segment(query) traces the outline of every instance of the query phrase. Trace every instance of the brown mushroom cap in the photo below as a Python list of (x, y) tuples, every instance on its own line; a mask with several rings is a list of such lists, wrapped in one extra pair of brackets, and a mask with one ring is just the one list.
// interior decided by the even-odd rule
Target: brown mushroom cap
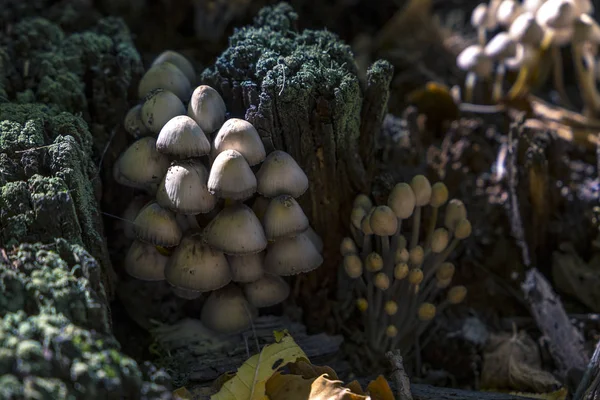
[(252, 124), (245, 120), (236, 118), (226, 120), (219, 130), (214, 140), (214, 153), (213, 157), (215, 157), (224, 150), (235, 150), (242, 154), (250, 166), (258, 164), (264, 160), (266, 156), (266, 151), (262, 141), (257, 131)]
[(169, 166), (169, 159), (164, 155), (157, 152), (155, 139), (151, 137), (143, 137), (130, 145), (120, 156), (113, 168), (113, 177), (119, 184), (131, 187), (145, 190), (151, 193), (155, 192), (162, 178), (165, 174)]
[(215, 290), (223, 287), (231, 281), (231, 275), (228, 263), (223, 253), (213, 249), (204, 243), (200, 234), (196, 233), (184, 237), (171, 256), (165, 270), (165, 276), (168, 282), (174, 286), (196, 291), (203, 292)]
[(178, 159), (182, 159), (194, 157), (200, 157), (209, 153), (211, 147), (208, 139), (200, 127), (193, 119), (186, 115), (179, 115), (170, 119), (161, 129), (157, 139), (156, 146), (158, 151), (162, 153)]
[(158, 251), (154, 245), (135, 240), (130, 247), (125, 258), (125, 269), (128, 274), (137, 279), (148, 281), (160, 281), (165, 279), (165, 267), (170, 257), (165, 256)]
[(257, 184), (256, 178), (245, 158), (237, 150), (225, 150), (218, 155), (214, 161), (211, 168), (208, 180), (208, 190), (215, 195), (221, 198), (226, 198), (234, 200), (244, 200), (250, 197), (256, 192)]
[(175, 51), (167, 50), (158, 55), (151, 64), (152, 68), (153, 66), (167, 62), (172, 64), (178, 67), (192, 85), (196, 80), (196, 74), (193, 66), (189, 60), (181, 54)]
[(146, 98), (141, 109), (141, 117), (144, 124), (148, 130), (157, 135), (165, 125), (174, 117), (185, 114), (185, 107), (180, 99), (174, 93), (164, 90), (158, 89), (151, 92)]
[(191, 91), (191, 86), (190, 82), (183, 72), (178, 67), (171, 63), (167, 62), (162, 62), (151, 67), (144, 75), (140, 81), (138, 88), (138, 95), (140, 99), (144, 98), (152, 91), (156, 89), (163, 89), (173, 93), (183, 102), (189, 99)]
[(225, 119), (226, 109), (225, 103), (219, 93), (212, 87), (205, 85), (199, 85), (193, 92), (188, 107), (187, 114), (196, 121), (205, 133), (210, 134), (216, 131), (222, 126)]
[(288, 238), (283, 238), (269, 245), (265, 259), (265, 271), (274, 274), (284, 276), (295, 275), (300, 273), (312, 271), (322, 264), (323, 258), (311, 241), (304, 233), (297, 236)]
[(262, 221), (265, 233), (268, 240), (275, 240), (283, 237), (294, 236), (306, 231), (309, 226), (309, 222), (301, 207), (295, 199), (289, 195), (282, 195), (272, 198), (263, 216)]
[(249, 207), (243, 204), (236, 204), (234, 205), (225, 207), (205, 228), (205, 241), (212, 247), (220, 250), (229, 255), (239, 255), (257, 253), (263, 250), (267, 247), (267, 241), (261, 223)]
[(232, 277), (232, 281), (244, 283), (253, 282), (261, 278), (264, 273), (264, 261), (265, 253), (263, 250), (262, 252), (237, 256), (227, 256), (228, 261)]
[(199, 161), (193, 160), (187, 160), (173, 163), (169, 168), (159, 187), (156, 197), (158, 204), (175, 212), (188, 215), (195, 215), (201, 213), (206, 213), (210, 211), (215, 207), (217, 200), (209, 191), (207, 185), (208, 173), (203, 165)]
[(234, 333), (242, 331), (250, 327), (252, 321), (258, 314), (257, 310), (246, 300), (241, 289), (235, 285), (231, 284), (212, 292), (204, 303), (201, 313), (201, 321), (207, 328), (219, 333)]
[(162, 207), (157, 203), (153, 201), (144, 207), (137, 216), (134, 221), (134, 233), (139, 240), (159, 246), (170, 247), (178, 245), (182, 237), (182, 233), (173, 212)]
[(258, 182), (257, 191), (265, 197), (275, 197), (284, 194), (290, 195), (295, 198), (300, 197), (308, 189), (309, 183), (308, 178), (304, 172), (290, 154), (283, 151), (275, 150), (268, 155), (256, 175)]
[(284, 301), (290, 295), (290, 287), (284, 279), (279, 276), (271, 274), (265, 274), (263, 277), (256, 281), (249, 283), (243, 285), (243, 291), (249, 303), (258, 308), (273, 306)]

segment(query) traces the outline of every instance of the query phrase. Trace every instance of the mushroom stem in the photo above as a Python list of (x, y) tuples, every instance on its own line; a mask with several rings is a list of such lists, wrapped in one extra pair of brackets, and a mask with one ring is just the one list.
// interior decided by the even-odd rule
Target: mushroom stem
[(503, 64), (498, 65), (494, 79), (492, 90), (492, 103), (498, 103), (501, 99), (503, 95), (503, 82), (506, 71), (506, 66)]
[(410, 245), (409, 249), (411, 250), (417, 246), (418, 244), (419, 233), (420, 229), (421, 217), (421, 211), (422, 207), (421, 206), (417, 206), (414, 211), (413, 218), (413, 224)]
[(572, 107), (572, 103), (571, 103), (565, 88), (564, 79), (563, 61), (559, 46), (553, 45), (550, 50), (552, 61), (552, 67), (553, 79), (554, 85), (556, 90), (559, 95), (561, 101), (565, 107)]
[[(577, 75), (578, 86), (582, 93), (582, 97), (584, 104), (584, 115), (590, 117), (594, 117), (597, 115), (600, 108), (600, 95), (595, 87), (594, 64), (593, 56), (586, 49), (584, 43), (579, 43), (572, 46), (573, 58)], [(584, 65), (584, 59), (587, 66)]]
[(465, 94), (464, 101), (468, 103), (474, 102), (473, 101), (474, 94), (474, 90), (477, 80), (477, 76), (475, 72), (470, 71), (469, 73), (468, 71), (465, 81)]
[(426, 253), (428, 253), (428, 252), (431, 247), (432, 240), (435, 229), (437, 222), (439, 211), (439, 207), (435, 207), (431, 206), (432, 212), (430, 218), (429, 223), (427, 227), (426, 239), (424, 248)]
[(519, 73), (515, 82), (508, 92), (508, 98), (513, 99), (521, 97), (529, 90), (531, 77), (532, 74), (539, 66), (540, 61), (543, 55), (551, 46), (555, 34), (550, 30), (546, 30), (544, 37), (536, 54), (533, 61), (524, 66), (519, 69)]
[(477, 30), (478, 41), (479, 45), (483, 47), (486, 45), (487, 39), (487, 31), (485, 27), (484, 26), (480, 26)]

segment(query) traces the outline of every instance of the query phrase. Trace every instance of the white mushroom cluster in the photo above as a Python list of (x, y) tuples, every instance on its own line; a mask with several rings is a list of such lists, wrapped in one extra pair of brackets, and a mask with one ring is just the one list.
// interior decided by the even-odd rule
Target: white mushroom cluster
[(226, 105), (217, 90), (202, 84), (191, 91), (196, 78), (191, 64), (179, 53), (168, 51), (158, 57), (140, 81), (139, 96), (142, 102), (131, 109), (125, 118), (125, 130), (138, 139), (123, 152), (113, 168), (114, 177), (120, 184), (141, 190), (145, 194), (134, 199), (125, 212), (125, 219), (133, 220), (131, 227), (124, 233), (134, 240), (125, 259), (125, 269), (135, 278), (151, 281), (168, 280), (178, 296), (191, 299), (210, 292), (203, 306), (201, 319), (208, 328), (218, 332), (236, 332), (248, 327), (259, 308), (272, 306), (286, 300), (291, 290), (283, 277), (310, 271), (322, 265), (322, 241), (310, 226), (308, 219), (296, 199), (308, 189), (309, 184), (307, 176), (291, 156), (283, 151), (276, 150), (267, 155), (261, 138), (252, 124), (242, 119), (234, 118), (226, 119)]
[[(365, 337), (369, 350), (380, 355), (397, 347), (408, 351), (429, 325), (434, 317), (450, 305), (463, 302), (468, 290), (460, 285), (450, 287), (445, 299), (435, 305), (442, 290), (451, 286), (455, 268), (447, 259), (461, 241), (471, 235), (471, 225), (467, 217), (467, 210), (462, 201), (455, 199), (448, 200), (448, 190), (441, 181), (432, 185), (424, 175), (417, 175), (408, 183), (397, 183), (389, 194), (386, 205), (375, 205), (367, 195), (361, 194), (356, 197), (350, 219), (351, 237), (343, 238), (340, 248), (343, 259), (341, 271), (352, 287), (345, 295), (345, 308), (349, 311), (356, 307), (362, 312)], [(444, 205), (443, 227), (436, 227), (440, 211)], [(407, 224), (411, 225), (410, 231), (403, 235), (402, 229)]]
[[(590, 16), (593, 12), (592, 0), (491, 0), (477, 6), (471, 14), (471, 24), (478, 30), (478, 43), (470, 46), (461, 52), (457, 58), (457, 65), (467, 72), (463, 101), (473, 102), (477, 81), (492, 87), (491, 100), (496, 103), (505, 95), (504, 78), (507, 70), (513, 70), (519, 73), (508, 93), (513, 99), (528, 93), (538, 77), (543, 76), (551, 69), (554, 86), (566, 106), (570, 104), (564, 87), (561, 48), (570, 46), (584, 106), (586, 113), (593, 115), (600, 111), (600, 98), (596, 86), (598, 75), (598, 64), (596, 56), (600, 42), (600, 25)], [(489, 33), (495, 34), (488, 41)]]

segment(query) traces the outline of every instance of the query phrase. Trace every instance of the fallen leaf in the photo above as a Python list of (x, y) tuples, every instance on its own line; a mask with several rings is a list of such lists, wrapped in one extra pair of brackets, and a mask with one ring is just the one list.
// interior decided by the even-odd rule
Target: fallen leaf
[(317, 377), (305, 378), (299, 375), (276, 372), (266, 383), (266, 395), (269, 400), (370, 400), (371, 398), (367, 396), (354, 393), (348, 388), (343, 386), (342, 381), (329, 379), (326, 373)]
[(180, 387), (172, 392), (174, 399), (179, 400), (192, 400), (193, 398), (192, 394), (184, 387)]
[(362, 395), (365, 395), (365, 393), (362, 388), (360, 384), (357, 380), (354, 380), (345, 386), (348, 388), (354, 393)]
[(277, 371), (284, 366), (291, 362), (295, 362), (299, 359), (303, 359), (308, 360), (307, 356), (295, 342), (291, 336), (287, 335), (282, 337), (280, 342), (265, 346), (260, 353), (249, 358), (238, 370), (235, 376), (223, 384), (222, 388), (215, 395), (211, 396), (211, 400), (262, 400), (266, 399), (265, 392), (265, 386), (268, 379)]
[(371, 381), (367, 387), (367, 391), (373, 400), (395, 400), (395, 397), (386, 379), (380, 374), (375, 380)]
[(524, 331), (511, 335), (507, 334), (491, 335), (483, 359), (481, 382), (482, 387), (488, 389), (503, 389), (527, 392), (543, 393), (552, 392), (560, 388), (560, 384), (553, 375), (541, 369), (541, 360), (536, 343)]
[(334, 380), (338, 380), (339, 378), (337, 374), (331, 367), (327, 366), (317, 366), (310, 363), (304, 360), (300, 360), (296, 362), (289, 364), (290, 373), (295, 375), (299, 375), (305, 378), (315, 378), (320, 376), (326, 373), (330, 379)]

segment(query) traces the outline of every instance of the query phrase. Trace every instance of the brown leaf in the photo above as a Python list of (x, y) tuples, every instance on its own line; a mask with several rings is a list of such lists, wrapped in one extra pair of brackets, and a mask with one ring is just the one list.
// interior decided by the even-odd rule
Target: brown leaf
[(380, 374), (376, 379), (370, 382), (367, 388), (367, 391), (373, 400), (395, 400), (395, 397), (388, 383), (385, 378)]
[(306, 378), (315, 378), (320, 376), (324, 374), (328, 375), (329, 379), (335, 380), (339, 379), (336, 372), (332, 368), (328, 366), (317, 366), (310, 363), (305, 360), (299, 360), (299, 361), (289, 364), (289, 367), (291, 374), (303, 376), (301, 377)]
[(342, 382), (338, 380), (328, 380), (325, 374), (315, 379), (311, 386), (310, 396), (309, 396), (308, 400), (369, 400), (368, 396), (361, 395), (353, 393), (347, 388), (342, 386)]
[(353, 393), (347, 388), (343, 387), (341, 381), (328, 379), (326, 373), (320, 376), (307, 379), (299, 375), (285, 374), (277, 372), (266, 382), (265, 393), (269, 400), (369, 400), (368, 396)]
[(506, 334), (492, 335), (484, 355), (481, 380), (482, 387), (488, 389), (503, 389), (539, 393), (552, 392), (561, 386), (552, 374), (541, 369), (541, 361), (537, 345), (524, 331), (513, 335)]
[(354, 393), (362, 395), (365, 395), (365, 393), (362, 388), (360, 384), (357, 380), (354, 380), (345, 386), (348, 388)]

